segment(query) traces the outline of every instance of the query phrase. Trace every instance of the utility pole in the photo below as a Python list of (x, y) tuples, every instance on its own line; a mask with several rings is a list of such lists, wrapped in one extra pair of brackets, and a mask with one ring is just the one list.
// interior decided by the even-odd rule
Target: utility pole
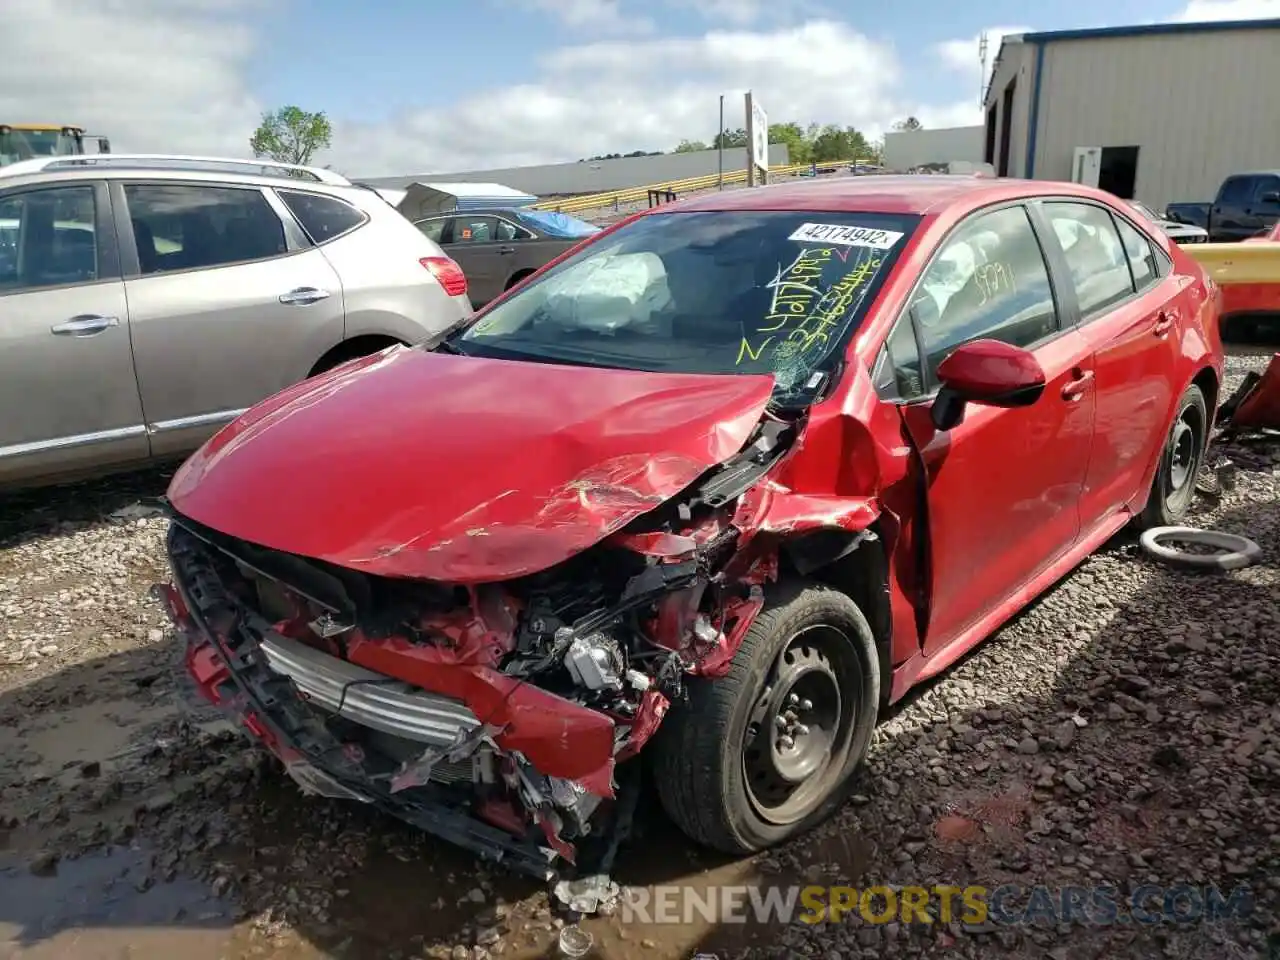
[(719, 95), (719, 123), (716, 141), (718, 152), (718, 189), (723, 190), (724, 164), (724, 94)]
[(985, 107), (985, 93), (987, 69), (988, 39), (986, 31), (980, 33), (979, 44), (980, 76), (979, 103), (979, 107)]

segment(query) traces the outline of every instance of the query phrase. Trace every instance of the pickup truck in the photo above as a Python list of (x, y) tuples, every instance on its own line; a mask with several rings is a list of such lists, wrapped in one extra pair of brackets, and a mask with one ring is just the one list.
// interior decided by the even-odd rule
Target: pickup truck
[(1225, 179), (1212, 203), (1171, 203), (1166, 207), (1165, 216), (1168, 220), (1202, 227), (1207, 230), (1210, 242), (1233, 242), (1240, 241), (1265, 233), (1280, 220), (1280, 170), (1234, 174)]

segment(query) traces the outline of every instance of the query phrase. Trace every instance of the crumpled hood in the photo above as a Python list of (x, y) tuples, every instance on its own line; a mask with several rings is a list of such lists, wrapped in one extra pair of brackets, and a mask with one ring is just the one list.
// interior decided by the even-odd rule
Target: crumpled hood
[(380, 575), (460, 583), (505, 580), (547, 568), (590, 546), (683, 489), (705, 470), (738, 452), (763, 413), (773, 387), (772, 377), (651, 373), (461, 357), (397, 347), (296, 385), (259, 404), (214, 436), (174, 476), (167, 495), (176, 511), (213, 529), (257, 544)]

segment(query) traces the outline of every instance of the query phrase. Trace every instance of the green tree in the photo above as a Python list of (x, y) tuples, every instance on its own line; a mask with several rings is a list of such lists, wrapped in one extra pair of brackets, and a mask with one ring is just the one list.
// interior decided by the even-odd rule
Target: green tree
[(674, 149), (673, 153), (683, 153), (703, 151), (711, 149), (707, 144), (699, 140), (689, 141), (691, 140), (681, 140), (679, 144)]
[(804, 130), (795, 122), (769, 124), (769, 144), (785, 144), (788, 150), (789, 162), (793, 164), (807, 163), (812, 160), (812, 145)]
[(712, 149), (721, 148), (725, 149), (738, 148), (744, 148), (747, 144), (747, 134), (745, 128), (739, 128), (735, 130), (727, 130), (717, 135), (712, 144)]
[(285, 163), (307, 164), (318, 150), (328, 148), (331, 144), (332, 131), (330, 122), (324, 112), (311, 113), (291, 105), (264, 114), (261, 123), (250, 139), (250, 147), (255, 157), (266, 158)]
[(893, 124), (893, 129), (897, 131), (910, 131), (924, 129), (921, 123), (915, 116), (909, 116)]

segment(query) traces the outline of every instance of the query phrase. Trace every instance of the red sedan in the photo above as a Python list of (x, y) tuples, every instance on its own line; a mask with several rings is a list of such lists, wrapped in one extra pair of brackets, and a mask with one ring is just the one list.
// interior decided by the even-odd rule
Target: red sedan
[(668, 813), (691, 838), (731, 852), (757, 851), (818, 823), (840, 804), (865, 753), (880, 709), (955, 661), (1127, 524), (1167, 525), (1188, 509), (1224, 377), (1216, 288), (1185, 253), (1108, 194), (1075, 185), (973, 178), (885, 176), (727, 192), (660, 207), (592, 237), (477, 314), (433, 348), (397, 348), (341, 366), (267, 400), (221, 431), (173, 477), (170, 552), (175, 585), (161, 590), (188, 643), (188, 667), (207, 697), (239, 715), (308, 790), (371, 803), (482, 853), (546, 877), (624, 820), (642, 748)]

